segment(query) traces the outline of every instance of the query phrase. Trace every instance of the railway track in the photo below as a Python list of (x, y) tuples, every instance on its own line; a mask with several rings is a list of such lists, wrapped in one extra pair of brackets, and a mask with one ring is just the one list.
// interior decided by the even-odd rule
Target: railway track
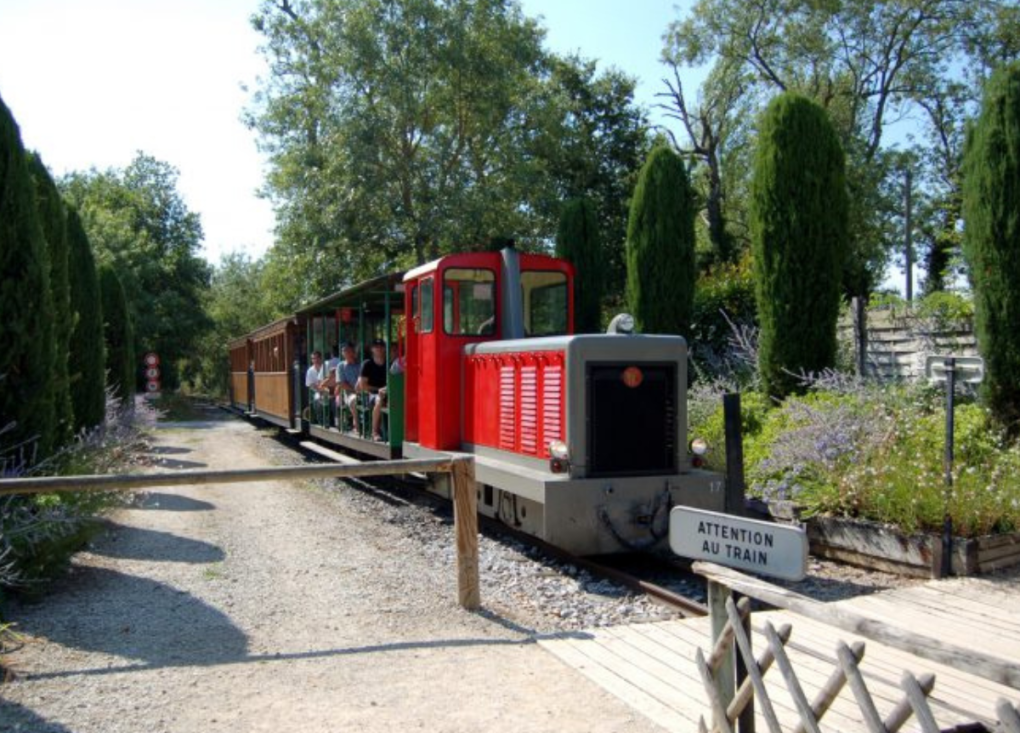
[[(608, 580), (634, 592), (643, 594), (687, 617), (705, 616), (709, 613), (706, 605), (669, 585), (693, 586), (700, 589), (700, 595), (704, 598), (703, 581), (679, 563), (648, 555), (636, 554), (596, 558), (576, 556), (533, 536), (517, 530), (502, 522), (480, 515), (479, 526), (490, 536), (501, 536), (510, 538), (523, 545), (534, 548), (544, 556), (559, 563), (576, 567), (597, 578)], [(373, 489), (397, 489), (402, 492), (414, 492), (415, 496), (448, 508), (450, 502), (424, 490), (425, 478), (395, 477), (358, 481)], [(331, 450), (315, 443), (295, 439), (295, 436), (281, 433), (282, 441), (309, 459), (321, 461), (359, 462), (354, 458)]]

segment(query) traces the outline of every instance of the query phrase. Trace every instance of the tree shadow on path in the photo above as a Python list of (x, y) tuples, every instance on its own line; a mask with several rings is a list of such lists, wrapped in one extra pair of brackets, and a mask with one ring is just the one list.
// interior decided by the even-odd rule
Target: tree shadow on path
[(110, 558), (129, 559), (163, 562), (180, 562), (196, 564), (222, 562), (226, 556), (225, 552), (217, 546), (204, 541), (179, 536), (168, 532), (121, 525), (109, 521), (106, 526), (109, 533), (97, 541), (91, 549), (92, 554)]
[(130, 508), (132, 509), (183, 512), (215, 510), (216, 506), (209, 502), (180, 495), (161, 492), (148, 492), (137, 497)]
[[(85, 567), (80, 569), (41, 604), (12, 609), (19, 632), (70, 648), (137, 660), (150, 668), (173, 666), (206, 666), (240, 660), (247, 656), (247, 637), (225, 614), (189, 593), (157, 581), (103, 568)], [(43, 670), (33, 673), (22, 670), (18, 675), (23, 679), (48, 675)], [(85, 662), (89, 665), (108, 664), (110, 660)], [(72, 676), (82, 671), (68, 671)]]
[(31, 733), (73, 733), (70, 729), (60, 724), (48, 721), (30, 709), (19, 704), (5, 700), (0, 696), (0, 730), (5, 731)]

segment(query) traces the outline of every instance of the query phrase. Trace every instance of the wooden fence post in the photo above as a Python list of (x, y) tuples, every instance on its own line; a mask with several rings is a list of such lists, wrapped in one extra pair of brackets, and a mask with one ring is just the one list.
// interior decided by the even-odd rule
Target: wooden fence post
[(454, 504), (454, 517), (457, 552), (458, 593), (460, 605), (467, 610), (477, 610), (480, 606), (480, 590), (478, 544), (477, 493), (473, 458), (457, 458), (451, 466), (452, 489)]
[[(731, 591), (727, 586), (710, 580), (708, 584), (708, 600), (713, 650), (721, 637), (728, 622), (726, 606), (727, 600), (731, 598)], [(726, 710), (735, 697), (735, 686), (734, 651), (731, 645), (715, 670), (714, 676), (722, 712)], [(719, 721), (714, 719), (714, 726), (721, 730)]]

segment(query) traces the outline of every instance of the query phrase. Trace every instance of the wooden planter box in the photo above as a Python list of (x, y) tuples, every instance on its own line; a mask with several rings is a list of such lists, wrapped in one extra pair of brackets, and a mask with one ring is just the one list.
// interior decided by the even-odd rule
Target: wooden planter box
[[(907, 535), (897, 529), (873, 523), (856, 520), (826, 517), (812, 517), (806, 521), (811, 553), (816, 556), (840, 561), (863, 567), (917, 577), (940, 577), (942, 558), (942, 538), (937, 535)], [(957, 537), (953, 539), (951, 574), (961, 576), (978, 575), (1020, 564), (1020, 532), (967, 539)]]

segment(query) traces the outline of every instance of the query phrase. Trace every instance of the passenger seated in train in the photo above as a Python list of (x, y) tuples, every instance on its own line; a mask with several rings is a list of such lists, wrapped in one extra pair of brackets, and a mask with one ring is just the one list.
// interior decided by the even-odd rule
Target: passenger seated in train
[(306, 373), (305, 382), (306, 387), (310, 390), (314, 400), (317, 402), (324, 400), (330, 392), (329, 383), (330, 379), (327, 375), (323, 362), (321, 352), (317, 350), (312, 353), (312, 363), (309, 367)]
[(364, 361), (361, 366), (358, 384), (358, 390), (369, 394), (370, 403), (372, 407), (372, 426), (373, 440), (381, 441), (381, 418), (386, 396), (385, 392), (387, 380), (386, 367), (386, 345), (384, 341), (377, 339), (371, 343), (371, 358)]
[(335, 368), (336, 399), (337, 409), (339, 417), (338, 422), (342, 422), (342, 413), (345, 407), (349, 410), (352, 420), (353, 432), (359, 433), (359, 422), (357, 401), (358, 397), (357, 392), (362, 367), (357, 361), (356, 353), (353, 343), (345, 342), (342, 347), (342, 360)]

